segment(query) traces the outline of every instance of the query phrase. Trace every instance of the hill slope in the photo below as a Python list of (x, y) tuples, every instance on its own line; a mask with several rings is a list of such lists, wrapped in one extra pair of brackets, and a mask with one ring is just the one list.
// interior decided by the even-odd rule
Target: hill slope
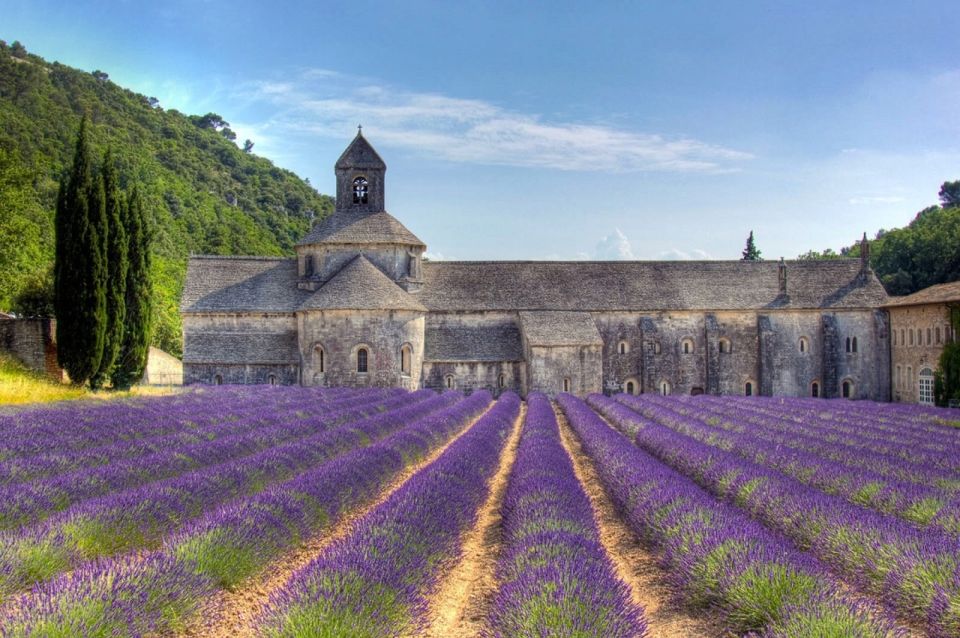
[(87, 73), (29, 54), (21, 46), (0, 43), (0, 211), (0, 309), (16, 306), (15, 300), (26, 291), (42, 297), (49, 284), (53, 255), (53, 215), (58, 179), (71, 160), (76, 132), (83, 113), (89, 116), (91, 139), (98, 154), (110, 146), (119, 161), (123, 178), (140, 183), (153, 222), (157, 328), (154, 344), (178, 355), (182, 349), (178, 303), (189, 253), (275, 255), (290, 254), (294, 243), (308, 231), (313, 221), (333, 211), (333, 199), (319, 193), (293, 173), (238, 148), (217, 118), (189, 116), (159, 107), (156, 100), (119, 87), (102, 72)]

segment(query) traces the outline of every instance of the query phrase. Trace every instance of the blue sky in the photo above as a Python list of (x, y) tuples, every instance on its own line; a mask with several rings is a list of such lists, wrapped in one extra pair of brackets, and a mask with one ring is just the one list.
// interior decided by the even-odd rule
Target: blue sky
[(863, 232), (905, 225), (922, 207), (935, 203), (941, 182), (960, 178), (960, 3), (954, 2), (472, 2), (266, 2), (197, 0), (171, 2), (0, 0), (0, 39), (21, 41), (33, 53), (87, 70), (103, 69), (112, 80), (186, 113), (218, 112), (263, 155), (309, 179), (322, 192), (333, 193), (333, 164), (360, 124), (387, 163), (387, 208), (428, 244), (430, 254), (447, 259), (737, 258), (751, 228), (766, 259), (848, 244)]

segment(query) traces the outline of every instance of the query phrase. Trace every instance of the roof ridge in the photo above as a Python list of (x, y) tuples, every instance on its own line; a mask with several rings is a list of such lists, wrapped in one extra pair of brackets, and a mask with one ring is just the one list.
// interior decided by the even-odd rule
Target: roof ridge
[(199, 254), (192, 254), (187, 258), (192, 259), (215, 260), (238, 260), (261, 261), (276, 261), (295, 260), (294, 256), (265, 256), (243, 255), (221, 255)]

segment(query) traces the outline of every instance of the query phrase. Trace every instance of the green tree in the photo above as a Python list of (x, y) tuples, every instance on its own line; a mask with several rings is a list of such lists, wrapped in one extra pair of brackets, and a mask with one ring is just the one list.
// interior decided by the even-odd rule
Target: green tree
[[(940, 406), (947, 406), (950, 401), (960, 401), (960, 342), (956, 337), (946, 344), (940, 356), (938, 368), (935, 374), (934, 395), (936, 404)], [(951, 308), (951, 322), (954, 335), (960, 335), (960, 307)]]
[(111, 378), (114, 389), (126, 389), (141, 379), (145, 371), (153, 329), (153, 296), (151, 274), (151, 232), (147, 225), (142, 198), (135, 186), (124, 209), (123, 222), (128, 243), (128, 267), (126, 273), (125, 300), (126, 319), (122, 343)]
[(106, 302), (107, 323), (102, 357), (98, 371), (90, 380), (91, 386), (96, 389), (102, 387), (109, 378), (120, 350), (124, 335), (126, 299), (125, 295), (128, 265), (128, 240), (124, 220), (124, 202), (119, 186), (117, 170), (112, 153), (108, 151), (104, 157), (101, 175), (105, 197), (107, 225), (107, 279)]
[(107, 321), (106, 304), (106, 214), (102, 182), (95, 178), (86, 134), (87, 126), (85, 118), (81, 123), (77, 136), (73, 165), (69, 175), (62, 181), (56, 208), (56, 249), (54, 273), (54, 305), (57, 323), (58, 362), (67, 372), (74, 384), (80, 385), (86, 382), (98, 371), (102, 356)]
[(742, 252), (742, 261), (762, 261), (761, 251), (756, 248), (755, 244), (753, 231), (751, 230), (747, 239), (745, 248)]
[(942, 183), (939, 193), (939, 197), (942, 205), (945, 208), (957, 207), (960, 206), (960, 180), (950, 181)]

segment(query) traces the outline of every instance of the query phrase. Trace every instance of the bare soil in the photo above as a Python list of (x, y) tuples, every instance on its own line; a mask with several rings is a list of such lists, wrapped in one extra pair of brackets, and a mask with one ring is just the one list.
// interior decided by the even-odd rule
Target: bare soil
[(572, 460), (576, 476), (584, 488), (592, 504), (601, 542), (614, 565), (618, 576), (629, 586), (634, 603), (642, 607), (652, 638), (712, 638), (732, 636), (725, 628), (721, 616), (708, 610), (700, 610), (694, 615), (677, 604), (664, 572), (658, 565), (656, 553), (644, 547), (636, 536), (619, 515), (612, 501), (606, 493), (591, 460), (583, 451), (579, 441), (560, 410), (555, 405), (555, 410), (560, 427), (561, 440)]
[(477, 523), (464, 536), (460, 560), (442, 581), (432, 598), (427, 617), (427, 630), (416, 635), (428, 638), (467, 638), (479, 636), (484, 628), (497, 588), (494, 570), (502, 548), (502, 518), (500, 510), (511, 470), (515, 462), (522, 425), (526, 412), (525, 402), (502, 453), (499, 468), (489, 483), (490, 495), (478, 514)]
[(222, 590), (206, 601), (195, 622), (179, 635), (183, 638), (246, 638), (255, 636), (254, 627), (256, 620), (273, 593), (283, 587), (294, 573), (308, 564), (334, 542), (350, 534), (359, 520), (386, 500), (416, 473), (434, 461), (451, 445), (472, 427), (481, 414), (446, 443), (422, 461), (407, 468), (371, 502), (357, 509), (332, 527), (323, 531), (274, 562), (262, 571), (261, 575), (233, 592)]

